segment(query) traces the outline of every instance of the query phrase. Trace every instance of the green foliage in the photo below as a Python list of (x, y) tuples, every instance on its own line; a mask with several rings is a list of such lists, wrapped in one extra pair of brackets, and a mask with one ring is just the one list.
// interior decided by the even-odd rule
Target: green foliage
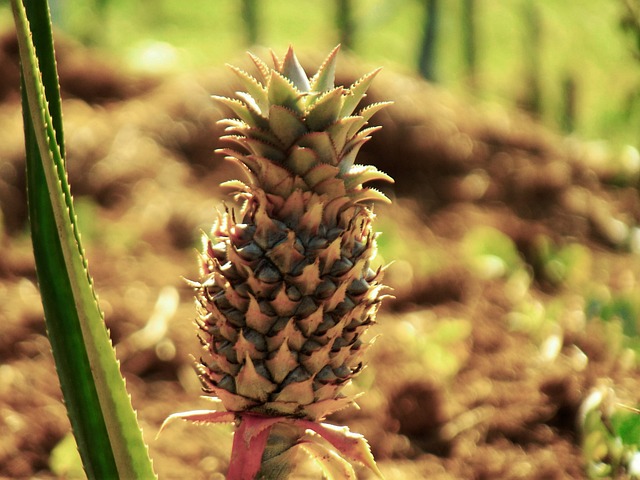
[(87, 262), (82, 248), (65, 169), (61, 106), (48, 7), (46, 0), (24, 2), (13, 0), (12, 7), (17, 30), (22, 69), (23, 95), (22, 99), (27, 158), (27, 178), (30, 221), (38, 280), (44, 308), (48, 333), (66, 405), (87, 476), (91, 478), (155, 478), (148, 455), (110, 342), (87, 270)]
[(524, 332), (530, 335), (536, 340), (541, 341), (543, 337), (549, 330), (549, 326), (554, 320), (550, 318), (545, 305), (531, 298), (528, 294), (523, 300), (518, 303), (508, 315), (509, 325), (514, 330)]
[(599, 312), (599, 317), (606, 321), (620, 320), (623, 327), (623, 333), (628, 336), (632, 337), (638, 335), (638, 328), (637, 324), (638, 314), (638, 304), (634, 299), (624, 296), (618, 296), (613, 298), (608, 302), (602, 305)]
[(591, 268), (591, 254), (589, 249), (584, 245), (577, 243), (571, 243), (564, 245), (557, 245), (548, 236), (541, 236), (536, 239), (536, 266), (539, 270), (538, 274), (545, 280), (556, 286), (564, 285), (567, 286), (573, 286), (585, 281), (589, 276)]
[(640, 479), (640, 413), (637, 409), (628, 407), (616, 401), (612, 390), (605, 388), (597, 388), (586, 397), (581, 408), (580, 423), (582, 434), (581, 446), (586, 463), (586, 473), (590, 479), (613, 478), (625, 478), (633, 480)]
[(612, 294), (605, 292), (594, 291), (587, 299), (585, 310), (586, 316), (590, 321), (603, 321), (603, 332), (612, 352), (621, 354), (625, 351), (633, 354), (633, 358), (636, 362), (640, 361), (640, 326), (638, 322), (640, 318), (640, 303), (635, 292)]
[(472, 328), (471, 323), (467, 319), (453, 318), (444, 318), (437, 321), (432, 330), (414, 337), (414, 347), (425, 369), (440, 378), (453, 378), (464, 364), (466, 358), (467, 342), (470, 337)]
[(528, 0), (524, 3), (522, 14), (524, 21), (524, 28), (525, 38), (523, 42), (529, 54), (525, 57), (525, 71), (524, 75), (526, 79), (527, 90), (520, 93), (523, 97), (521, 101), (523, 107), (528, 111), (536, 116), (540, 116), (542, 112), (542, 93), (541, 84), (542, 64), (541, 60), (542, 48), (541, 18), (539, 4), (533, 0)]
[[(379, 215), (376, 220), (382, 233), (377, 239), (378, 254), (375, 260), (376, 265), (385, 265), (393, 260), (394, 263), (390, 265), (388, 275), (394, 276), (396, 269), (400, 270), (409, 269), (415, 278), (424, 278), (437, 271), (445, 265), (446, 255), (444, 248), (437, 245), (433, 236), (429, 237), (429, 230), (421, 228), (415, 228), (419, 225), (411, 218), (400, 222), (391, 214)], [(411, 279), (394, 277), (396, 286)]]
[(462, 243), (463, 254), (470, 267), (478, 276), (488, 279), (507, 277), (524, 267), (524, 263), (519, 254), (514, 243), (509, 236), (494, 228), (486, 226), (482, 226), (474, 229), (467, 233)]
[(468, 319), (460, 318), (436, 318), (422, 311), (417, 311), (411, 314), (404, 315), (402, 320), (398, 322), (387, 341), (396, 345), (402, 345), (402, 356), (406, 358), (407, 364), (415, 366), (420, 372), (428, 372), (431, 377), (443, 380), (450, 380), (456, 375), (465, 363), (469, 353), (469, 342), (472, 330), (472, 324)]

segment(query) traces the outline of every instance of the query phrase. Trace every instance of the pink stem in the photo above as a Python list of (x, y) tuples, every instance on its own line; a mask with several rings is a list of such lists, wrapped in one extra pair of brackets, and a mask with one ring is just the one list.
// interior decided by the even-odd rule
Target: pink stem
[(246, 414), (239, 414), (240, 420), (238, 427), (234, 434), (230, 463), (227, 480), (254, 480), (261, 467), (261, 461), (267, 442), (271, 428), (276, 422), (283, 420), (279, 417), (267, 417), (258, 415)]

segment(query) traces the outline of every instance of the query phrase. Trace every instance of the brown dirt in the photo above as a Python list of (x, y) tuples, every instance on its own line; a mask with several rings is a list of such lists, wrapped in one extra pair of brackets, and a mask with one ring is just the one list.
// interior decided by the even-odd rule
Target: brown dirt
[[(521, 115), (470, 105), (420, 81), (385, 72), (377, 81), (368, 100), (394, 99), (395, 105), (377, 116), (383, 128), (364, 149), (362, 162), (372, 162), (395, 177), (394, 206), (376, 209), (381, 225), (390, 226), (415, 247), (434, 252), (434, 267), (420, 271), (410, 255), (388, 268), (388, 281), (395, 291), (380, 313), (374, 334), (381, 334), (370, 354), (370, 364), (357, 383), (368, 391), (360, 402), (361, 409), (340, 412), (330, 419), (366, 435), (382, 470), (389, 479), (547, 479), (584, 478), (576, 419), (579, 405), (591, 388), (604, 382), (616, 386), (621, 398), (636, 399), (640, 393), (637, 369), (630, 365), (604, 323), (585, 320), (589, 292), (599, 287), (612, 294), (635, 292), (640, 263), (629, 248), (630, 229), (639, 221), (640, 207), (635, 186), (622, 183), (600, 153), (575, 140), (562, 139)], [(227, 166), (211, 154), (221, 130), (213, 124), (221, 114), (209, 100), (209, 93), (224, 94), (232, 90), (232, 75), (219, 71), (161, 79), (138, 79), (65, 43), (59, 50), (70, 177), (77, 204), (91, 272), (160, 478), (209, 478), (226, 470), (231, 438), (230, 429), (174, 424), (155, 440), (159, 426), (169, 413), (206, 407), (189, 358), (200, 351), (193, 324), (192, 293), (180, 277), (195, 277), (197, 233), (211, 223), (220, 200), (217, 183), (231, 175)], [(51, 452), (69, 430), (43, 322), (26, 223), (24, 166), (14, 44), (9, 34), (0, 41), (0, 70), (8, 72), (0, 89), (0, 204), (2, 212), (0, 271), (0, 478), (54, 478), (49, 462)], [(493, 226), (513, 239), (532, 282), (523, 288), (511, 277), (480, 278), (461, 258), (461, 244), (466, 233), (481, 225)], [(572, 242), (587, 246), (591, 261), (575, 283), (559, 284), (546, 276), (537, 254), (539, 234), (561, 245)], [(562, 305), (553, 325), (527, 332), (515, 329), (509, 319), (523, 304)], [(167, 333), (141, 346), (139, 332), (154, 315), (166, 319)], [(470, 331), (438, 346), (437, 329), (454, 318)], [(341, 83), (353, 80), (367, 68), (342, 60)], [(548, 348), (558, 338), (559, 349)]]

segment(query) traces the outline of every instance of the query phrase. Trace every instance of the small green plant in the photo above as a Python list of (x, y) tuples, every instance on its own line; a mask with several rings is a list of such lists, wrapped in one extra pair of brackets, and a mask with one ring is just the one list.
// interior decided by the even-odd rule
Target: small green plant
[(518, 252), (513, 240), (508, 236), (495, 228), (483, 225), (472, 230), (465, 235), (462, 244), (463, 255), (472, 271), (482, 278), (491, 279), (508, 277), (524, 267), (524, 263)]
[(585, 310), (586, 317), (591, 321), (601, 322), (604, 334), (610, 349), (615, 352), (627, 351), (633, 354), (632, 358), (638, 363), (640, 356), (640, 328), (638, 324), (638, 318), (640, 318), (640, 306), (635, 293), (620, 293), (612, 294), (606, 291), (598, 293), (592, 293), (587, 299)]
[(397, 334), (392, 339), (398, 345), (402, 345), (403, 350), (408, 354), (419, 367), (421, 371), (427, 371), (435, 378), (450, 380), (456, 375), (464, 364), (468, 356), (468, 345), (471, 335), (471, 322), (466, 319), (458, 318), (439, 318), (435, 321), (430, 322), (425, 320), (428, 316), (418, 312), (414, 315), (410, 315), (402, 322), (398, 322)]
[(564, 245), (557, 245), (548, 236), (542, 235), (535, 240), (535, 265), (541, 278), (555, 286), (574, 286), (582, 282), (587, 278), (591, 268), (591, 256), (588, 248), (578, 243), (571, 243)]
[(616, 478), (624, 478), (634, 480), (640, 479), (640, 410), (625, 405), (616, 401), (614, 392), (610, 388), (600, 387), (593, 390), (584, 400), (579, 417), (579, 424), (582, 434), (582, 449), (586, 464), (586, 472), (589, 479)]
[(328, 414), (352, 405), (355, 399), (342, 391), (363, 368), (363, 355), (369, 346), (362, 336), (373, 322), (383, 296), (382, 269), (369, 268), (376, 251), (372, 209), (365, 204), (371, 200), (389, 201), (383, 194), (362, 184), (374, 180), (392, 180), (374, 167), (354, 164), (357, 152), (377, 127), (364, 128), (369, 118), (387, 103), (373, 104), (354, 113), (377, 71), (364, 76), (349, 88), (333, 85), (338, 48), (333, 50), (313, 77), (308, 78), (290, 47), (282, 60), (273, 55), (273, 69), (252, 54), (258, 78), (232, 67), (249, 93), (238, 93), (240, 100), (218, 97), (218, 101), (230, 108), (236, 118), (223, 120), (228, 132), (223, 139), (239, 149), (227, 148), (221, 152), (243, 168), (249, 182), (232, 181), (222, 184), (243, 205), (238, 213), (226, 207), (204, 240), (200, 266), (201, 279), (193, 283), (196, 293), (200, 334), (206, 353), (197, 368), (206, 393), (219, 398), (227, 411), (187, 412), (171, 416), (201, 423), (236, 422), (228, 479), (285, 479), (295, 470), (298, 446), (314, 457), (329, 478), (356, 478), (348, 461), (361, 463), (380, 475), (364, 437), (322, 422)]

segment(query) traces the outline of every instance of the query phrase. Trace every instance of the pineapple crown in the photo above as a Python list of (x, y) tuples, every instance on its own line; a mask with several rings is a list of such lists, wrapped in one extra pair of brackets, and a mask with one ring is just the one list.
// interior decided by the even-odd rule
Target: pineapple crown
[[(338, 45), (327, 57), (313, 77), (308, 78), (290, 46), (282, 61), (272, 52), (274, 69), (253, 54), (249, 54), (258, 71), (258, 79), (235, 66), (230, 66), (243, 83), (247, 92), (237, 92), (237, 99), (218, 96), (213, 97), (231, 109), (237, 118), (220, 121), (226, 126), (226, 135), (221, 138), (238, 146), (242, 151), (226, 148), (217, 151), (239, 163), (248, 176), (250, 184), (259, 186), (267, 193), (288, 199), (294, 191), (311, 191), (326, 196), (328, 205), (334, 199), (333, 206), (339, 208), (349, 201), (353, 204), (373, 200), (390, 201), (384, 194), (363, 184), (376, 180), (394, 182), (390, 176), (371, 165), (355, 165), (354, 161), (361, 147), (379, 127), (365, 127), (372, 116), (392, 102), (374, 103), (356, 112), (357, 107), (380, 68), (365, 75), (348, 88), (334, 85)], [(230, 181), (221, 185), (237, 193), (248, 192), (249, 188), (240, 181)]]

